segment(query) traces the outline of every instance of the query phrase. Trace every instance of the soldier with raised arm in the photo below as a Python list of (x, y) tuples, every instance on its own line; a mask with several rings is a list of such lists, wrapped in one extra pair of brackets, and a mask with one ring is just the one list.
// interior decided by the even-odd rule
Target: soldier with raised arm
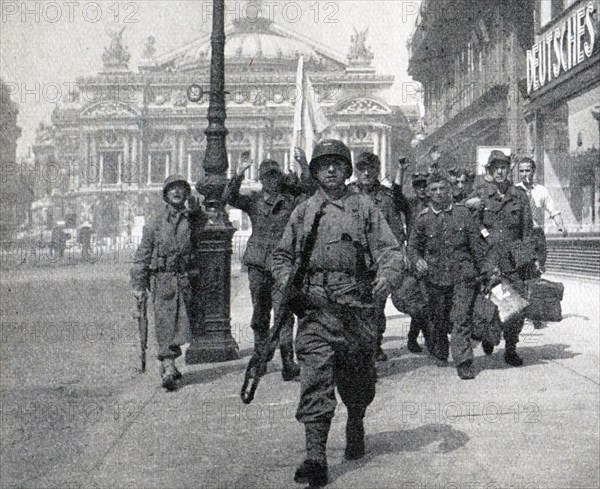
[[(293, 210), (306, 196), (303, 188), (297, 178), (282, 173), (279, 163), (271, 159), (266, 159), (259, 165), (259, 178), (263, 189), (246, 195), (240, 194), (240, 188), (249, 165), (246, 160), (240, 173), (231, 179), (224, 193), (224, 199), (227, 204), (240, 209), (248, 215), (252, 224), (252, 233), (248, 241), (242, 262), (248, 267), (248, 277), (253, 308), (251, 324), (255, 339), (255, 351), (259, 352), (265, 345), (268, 337), (273, 306), (273, 278), (271, 272), (271, 263), (272, 253), (280, 238)], [(290, 312), (285, 321), (285, 326), (281, 329), (280, 350), (283, 365), (282, 374), (283, 381), (291, 381), (299, 375), (299, 367), (294, 361), (293, 336), (294, 317)], [(303, 174), (306, 179), (307, 167)], [(245, 152), (244, 159), (250, 156)]]

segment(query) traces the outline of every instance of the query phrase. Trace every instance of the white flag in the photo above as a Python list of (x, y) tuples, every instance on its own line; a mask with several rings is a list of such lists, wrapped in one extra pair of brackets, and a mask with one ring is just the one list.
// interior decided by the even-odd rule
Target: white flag
[(310, 162), (314, 145), (319, 135), (329, 126), (329, 122), (326, 117), (322, 109), (316, 100), (312, 85), (308, 76), (304, 70), (304, 59), (302, 54), (299, 59), (297, 71), (296, 85), (299, 89), (298, 97), (295, 104), (294, 124), (291, 153), (290, 161), (294, 161), (293, 156), (293, 148), (297, 146), (304, 149), (308, 161)]

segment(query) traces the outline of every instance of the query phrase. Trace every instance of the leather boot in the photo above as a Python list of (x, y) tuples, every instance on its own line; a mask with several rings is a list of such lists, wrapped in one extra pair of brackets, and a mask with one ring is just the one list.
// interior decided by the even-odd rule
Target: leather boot
[(364, 431), (364, 427), (363, 420), (367, 409), (363, 407), (356, 407), (348, 406), (348, 417), (346, 427), (346, 443), (345, 454), (344, 456), (346, 460), (356, 460), (362, 458), (365, 454)]
[(326, 454), (326, 447), (328, 435), (330, 427), (330, 421), (325, 421), (321, 422), (315, 422), (305, 423), (306, 446), (307, 458), (297, 469), (294, 476), (294, 481), (298, 483), (307, 483), (312, 487), (321, 487), (327, 484), (328, 480), (328, 470)]
[(509, 365), (516, 367), (523, 365), (523, 361), (516, 351), (516, 347), (510, 347), (506, 346), (504, 357), (505, 362)]
[(162, 361), (161, 367), (162, 387), (169, 391), (174, 391), (178, 389), (177, 383), (178, 375), (177, 377), (178, 370), (175, 368), (174, 359), (170, 358)]
[(298, 378), (300, 374), (300, 369), (299, 365), (294, 362), (294, 356), (293, 347), (286, 345), (281, 345), (280, 350), (282, 361), (282, 377), (284, 381), (291, 381)]
[(494, 345), (491, 343), (484, 341), (482, 341), (482, 347), (485, 354), (489, 356), (490, 355), (494, 352)]
[(457, 373), (459, 377), (463, 380), (475, 379), (475, 374), (472, 367), (472, 360), (469, 360), (457, 365)]

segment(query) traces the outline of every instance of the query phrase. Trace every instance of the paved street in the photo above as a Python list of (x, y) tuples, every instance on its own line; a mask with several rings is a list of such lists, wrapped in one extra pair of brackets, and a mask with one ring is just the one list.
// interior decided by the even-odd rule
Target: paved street
[[(253, 336), (248, 327), (251, 312), (246, 276), (237, 271), (232, 284), (232, 329), (245, 358), (235, 362), (183, 367), (184, 385), (180, 391), (166, 394), (158, 385), (158, 364), (151, 360), (146, 375), (136, 373), (138, 346), (126, 265), (121, 263), (4, 271), (1, 279), (2, 333), (0, 374), (2, 399), (1, 442), (1, 488), (223, 488), (297, 488), (292, 479), (294, 469), (303, 458), (304, 436), (302, 427), (294, 418), (299, 385), (281, 381), (279, 357), (270, 367), (251, 406), (244, 406), (239, 399), (239, 391)], [(408, 320), (388, 304), (388, 327), (384, 347), (392, 359), (379, 366), (378, 394), (366, 415), (367, 455), (358, 462), (343, 461), (345, 410), (340, 404), (328, 442), (331, 488), (384, 488), (594, 488), (599, 486), (599, 309), (600, 285), (599, 280), (558, 277), (566, 286), (562, 321), (539, 331), (526, 326), (519, 349), (526, 363), (522, 368), (505, 368), (502, 348), (486, 359), (480, 346), (476, 349), (476, 380), (460, 381), (454, 368), (437, 368), (427, 356), (408, 353), (405, 346)], [(154, 343), (150, 341), (149, 360), (153, 357)]]

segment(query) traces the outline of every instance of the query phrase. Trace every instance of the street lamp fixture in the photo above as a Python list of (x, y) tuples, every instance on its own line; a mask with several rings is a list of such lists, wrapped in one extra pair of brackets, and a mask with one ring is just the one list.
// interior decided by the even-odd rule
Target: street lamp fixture
[[(231, 268), (232, 238), (235, 230), (229, 221), (222, 198), (227, 181), (226, 173), (228, 166), (226, 147), (226, 137), (228, 132), (225, 126), (226, 111), (225, 104), (225, 66), (224, 53), (225, 43), (224, 20), (225, 13), (224, 0), (213, 0), (213, 18), (211, 42), (211, 66), (209, 104), (207, 116), (208, 126), (205, 132), (207, 143), (204, 164), (204, 178), (196, 183), (196, 190), (205, 197), (204, 206), (209, 220), (199, 236), (199, 268), (203, 271), (201, 289), (197, 300), (201, 301), (205, 320), (192, 328), (193, 339), (186, 353), (186, 364), (227, 361), (239, 358), (239, 349), (231, 334), (230, 313)], [(191, 89), (192, 96), (202, 95), (202, 91), (198, 92), (198, 86)]]

